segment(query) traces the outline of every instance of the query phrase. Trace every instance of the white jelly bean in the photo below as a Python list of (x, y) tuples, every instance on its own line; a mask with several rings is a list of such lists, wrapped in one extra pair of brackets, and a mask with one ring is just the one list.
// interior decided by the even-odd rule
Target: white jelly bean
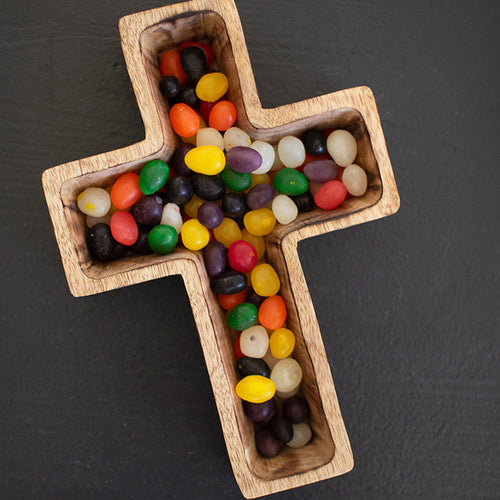
[(86, 216), (85, 221), (86, 219), (86, 224), (88, 228), (92, 228), (95, 225), (99, 223), (104, 223), (109, 225), (110, 224), (111, 214), (109, 213), (101, 217), (96, 217), (89, 215)]
[(285, 392), (281, 391), (276, 391), (276, 395), (281, 398), (283, 399), (287, 399), (297, 394), (299, 390), (300, 387), (298, 385), (296, 388), (290, 391)]
[(368, 183), (367, 176), (364, 170), (360, 166), (353, 164), (345, 168), (342, 174), (342, 181), (346, 188), (349, 193), (353, 196), (362, 196), (366, 192)]
[(263, 174), (269, 172), (275, 160), (275, 152), (273, 147), (268, 143), (261, 141), (255, 141), (251, 146), (251, 148), (259, 152), (262, 158), (262, 163), (260, 167), (255, 171), (251, 173), (255, 174)]
[(278, 142), (278, 151), (281, 162), (283, 163), (285, 167), (296, 168), (303, 164), (305, 160), (305, 148), (301, 140), (293, 136), (285, 136)]
[(90, 215), (96, 217), (101, 217), (107, 214), (111, 207), (111, 199), (109, 193), (104, 189), (96, 187), (89, 187), (79, 195), (77, 199), (77, 203), (80, 211), (87, 215)]
[(242, 353), (246, 356), (254, 358), (263, 358), (269, 347), (269, 338), (266, 329), (260, 325), (256, 325), (245, 330), (241, 333), (240, 340), (240, 348)]
[(179, 207), (179, 206), (173, 203), (167, 203), (163, 209), (160, 224), (167, 225), (171, 226), (175, 228), (178, 234), (180, 234), (183, 222)]
[(196, 137), (196, 145), (197, 147), (209, 145), (215, 146), (222, 150), (224, 149), (224, 140), (220, 132), (213, 128), (207, 127), (198, 130)]
[(277, 391), (284, 392), (289, 392), (298, 387), (302, 379), (302, 370), (298, 362), (292, 358), (285, 358), (278, 361), (272, 370), (270, 378), (274, 382)]
[(346, 130), (338, 129), (330, 134), (327, 139), (327, 149), (330, 155), (339, 166), (346, 167), (353, 163), (357, 154), (357, 146), (355, 138)]
[(244, 146), (249, 147), (251, 144), (251, 140), (248, 134), (241, 129), (237, 127), (231, 127), (225, 132), (224, 137), (224, 147), (227, 152), (233, 147), (238, 146)]
[(298, 208), (291, 198), (282, 194), (278, 194), (273, 200), (271, 208), (273, 213), (276, 218), (277, 222), (283, 225), (289, 224), (297, 218), (298, 214)]
[(300, 423), (298, 424), (292, 424), (293, 430), (293, 436), (292, 440), (287, 443), (287, 446), (294, 448), (300, 448), (306, 445), (311, 440), (312, 434), (311, 429), (308, 424), (304, 423)]

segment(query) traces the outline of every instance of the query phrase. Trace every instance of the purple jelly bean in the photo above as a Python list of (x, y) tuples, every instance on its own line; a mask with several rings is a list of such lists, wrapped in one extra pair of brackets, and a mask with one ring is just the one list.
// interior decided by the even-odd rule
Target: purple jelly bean
[(249, 147), (241, 146), (235, 146), (228, 151), (226, 155), (226, 161), (230, 168), (236, 172), (243, 173), (251, 173), (258, 169), (262, 163), (262, 157), (259, 152)]
[(307, 179), (313, 182), (324, 183), (333, 180), (337, 177), (338, 171), (338, 167), (334, 161), (326, 159), (318, 160), (309, 163), (304, 167), (303, 172)]

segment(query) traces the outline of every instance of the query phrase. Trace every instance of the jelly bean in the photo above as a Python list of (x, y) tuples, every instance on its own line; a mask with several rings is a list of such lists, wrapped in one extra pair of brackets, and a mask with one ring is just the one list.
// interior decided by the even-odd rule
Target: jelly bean
[(173, 155), (170, 161), (170, 165), (175, 171), (178, 175), (183, 176), (188, 176), (193, 174), (193, 172), (186, 164), (184, 160), (186, 153), (195, 147), (191, 144), (181, 143), (175, 150)]
[(272, 370), (271, 375), (271, 380), (274, 382), (276, 389), (282, 392), (289, 392), (299, 387), (303, 375), (302, 370), (298, 362), (292, 358), (285, 358), (278, 361)]
[(251, 288), (247, 291), (245, 301), (253, 304), (258, 308), (260, 307), (263, 302), (266, 298), (259, 295)]
[(317, 192), (314, 198), (317, 206), (326, 210), (331, 210), (335, 208), (341, 204), (344, 200), (347, 194), (347, 190), (345, 186), (340, 181), (334, 180), (326, 183), (321, 186)]
[(273, 433), (276, 438), (280, 443), (285, 444), (292, 440), (294, 434), (292, 425), (286, 418), (282, 417), (276, 417), (271, 424), (271, 429)]
[(197, 219), (191, 219), (183, 223), (181, 230), (181, 234), (182, 242), (187, 249), (197, 251), (195, 250), (200, 250), (206, 246), (209, 242), (210, 236), (207, 228), (202, 225)]
[(241, 240), (241, 231), (236, 222), (229, 218), (224, 218), (222, 222), (218, 227), (214, 229), (214, 235), (217, 241), (221, 242), (226, 248), (230, 247), (232, 243), (238, 240)]
[[(245, 198), (241, 194), (235, 193), (226, 193), (222, 199), (221, 206), (223, 211), (226, 216), (233, 218), (237, 217), (245, 212), (246, 208)], [(241, 175), (246, 175), (245, 173)]]
[(304, 167), (303, 172), (307, 179), (314, 182), (323, 183), (333, 180), (337, 177), (338, 171), (338, 166), (332, 160), (324, 159), (322, 160), (317, 160), (309, 163)]
[(279, 360), (274, 357), (271, 352), (269, 348), (265, 355), (262, 359), (267, 363), (271, 370), (273, 369), (276, 364)]
[(285, 195), (281, 194), (274, 198), (272, 205), (272, 210), (276, 218), (277, 222), (283, 225), (286, 225), (292, 222), (297, 218), (298, 214), (298, 209), (296, 205), (291, 198)]
[(137, 240), (131, 248), (133, 252), (141, 255), (145, 255), (149, 254), (153, 251), (149, 245), (148, 241), (150, 230), (151, 232), (151, 227), (147, 226), (139, 226), (138, 228), (139, 232)]
[[(225, 193), (225, 185), (219, 176), (207, 175), (198, 173), (192, 176), (191, 181), (194, 192), (200, 199), (207, 201), (216, 201), (221, 199)], [(206, 147), (212, 147), (211, 145)]]
[(275, 387), (273, 382), (268, 378), (257, 375), (250, 375), (240, 380), (236, 387), (236, 394), (242, 399), (254, 403), (262, 403), (272, 398), (275, 393)]
[(187, 105), (194, 110), (198, 110), (200, 106), (201, 102), (198, 97), (195, 90), (194, 86), (190, 84), (186, 84), (182, 86), (179, 94), (175, 97), (170, 99), (169, 102), (172, 106), (178, 103), (183, 103)]
[(247, 147), (251, 145), (251, 140), (248, 134), (238, 127), (231, 127), (224, 132), (224, 138), (225, 150), (228, 151), (233, 147), (239, 146), (243, 146)]
[(133, 206), (130, 212), (138, 224), (146, 225), (150, 225), (150, 226), (159, 224), (162, 216), (163, 207), (162, 200), (158, 195), (151, 195), (150, 196), (146, 196), (138, 200)]
[(272, 330), (279, 330), (284, 324), (287, 317), (287, 310), (285, 302), (282, 297), (278, 295), (274, 295), (267, 298), (263, 301), (259, 308), (258, 319), (260, 324), (261, 324), (266, 328)]
[(259, 453), (263, 456), (268, 458), (272, 458), (276, 456), (279, 452), (281, 447), (281, 443), (277, 440), (272, 431), (269, 427), (262, 427), (256, 431), (255, 435), (255, 439), (256, 447)]
[(268, 264), (264, 263), (255, 267), (251, 274), (251, 282), (253, 288), (257, 294), (265, 297), (269, 297), (277, 294), (280, 288), (280, 280), (274, 268)]
[(168, 50), (162, 54), (160, 62), (160, 72), (163, 77), (168, 75), (175, 76), (178, 80), (181, 85), (185, 83), (187, 77), (182, 68), (180, 61), (180, 56), (176, 51), (172, 50)]
[(270, 349), (273, 356), (277, 359), (281, 359), (286, 358), (291, 355), (294, 349), (295, 345), (295, 336), (291, 330), (284, 328), (280, 328), (272, 333), (270, 339)]
[(299, 396), (295, 396), (283, 402), (282, 410), (283, 416), (293, 424), (298, 424), (304, 421), (309, 418), (310, 412), (310, 407), (305, 398)]
[(200, 107), (199, 109), (199, 113), (201, 117), (204, 121), (206, 123), (208, 123), (209, 117), (209, 115), (212, 109), (215, 104), (215, 102), (213, 102), (201, 101)]
[(175, 76), (171, 75), (166, 75), (168, 76), (163, 77), (159, 85), (160, 90), (165, 98), (170, 99), (175, 98), (179, 95), (181, 91), (181, 87), (179, 81)]
[(78, 196), (77, 201), (78, 207), (83, 214), (99, 217), (105, 216), (109, 211), (111, 207), (111, 199), (109, 193), (104, 189), (96, 187), (90, 187), (85, 190)]
[(216, 241), (212, 241), (205, 247), (203, 253), (205, 265), (209, 278), (213, 279), (214, 278), (222, 273), (226, 267), (227, 263), (227, 253), (225, 248), (222, 243)]
[(198, 47), (203, 50), (206, 60), (207, 67), (213, 63), (215, 56), (214, 49), (208, 44), (203, 42), (191, 41), (184, 41), (186, 42), (181, 42), (177, 48), (177, 50), (179, 53), (186, 47), (195, 46), (193, 47)]
[(111, 218), (110, 225), (112, 237), (118, 242), (126, 246), (130, 246), (134, 244), (138, 237), (138, 227), (136, 222), (130, 213), (123, 211), (117, 211)]
[(212, 229), (218, 227), (222, 222), (224, 218), (223, 212), (220, 206), (217, 203), (209, 201), (211, 202), (205, 202), (198, 210), (198, 219), (206, 228)]
[(192, 218), (196, 218), (197, 216), (198, 210), (199, 208), (205, 201), (201, 199), (197, 196), (193, 195), (192, 199), (183, 207), (184, 213), (188, 216)]
[(181, 214), (180, 209), (178, 205), (174, 203), (167, 203), (163, 208), (161, 217), (160, 224), (165, 225), (169, 225), (175, 228), (178, 234), (180, 233), (183, 223)]
[(244, 191), (249, 188), (252, 182), (252, 177), (250, 173), (241, 173), (233, 171), (228, 165), (221, 171), (220, 176), (227, 187), (233, 191)]
[(269, 184), (271, 183), (271, 179), (269, 175), (267, 174), (253, 174), (255, 173), (251, 174), (252, 180), (252, 182), (250, 188), (251, 189), (258, 185), (263, 184)]
[(125, 173), (118, 178), (113, 185), (111, 191), (111, 199), (113, 206), (120, 210), (126, 209), (130, 207), (138, 201), (142, 194), (139, 185), (139, 176), (134, 173)]
[(169, 176), (169, 167), (165, 162), (159, 159), (155, 159), (148, 162), (142, 169), (139, 175), (139, 187), (142, 193), (146, 195), (151, 195), (160, 189), (166, 183)]
[(234, 171), (242, 173), (250, 173), (255, 171), (262, 165), (262, 157), (259, 152), (250, 147), (240, 146), (236, 146), (227, 151), (226, 158), (227, 163)]
[(299, 195), (289, 196), (296, 205), (298, 209), (299, 213), (309, 212), (315, 208), (314, 198), (311, 192), (309, 190)]
[(241, 335), (240, 340), (240, 347), (243, 354), (248, 357), (257, 358), (262, 358), (267, 352), (269, 345), (269, 337), (265, 328), (260, 325), (256, 325), (244, 330)]
[(312, 437), (312, 433), (311, 429), (308, 424), (304, 423), (298, 424), (293, 424), (293, 436), (292, 440), (287, 443), (287, 446), (294, 448), (300, 448), (304, 446), (309, 443)]
[(247, 205), (250, 209), (255, 210), (266, 207), (271, 204), (276, 194), (276, 190), (274, 188), (271, 184), (262, 183), (255, 186), (249, 190), (247, 194), (246, 201)]
[(176, 134), (184, 138), (188, 138), (194, 136), (198, 131), (200, 127), (200, 118), (196, 112), (187, 104), (179, 102), (172, 106), (169, 112), (169, 117), (172, 128)]
[[(278, 406), (276, 401), (277, 400), (273, 398), (263, 403), (251, 403), (247, 401), (243, 401), (243, 409), (246, 416), (251, 420), (256, 423), (265, 424), (271, 422), (278, 412)], [(250, 357), (245, 359), (251, 359)]]
[(85, 219), (86, 224), (88, 228), (90, 228), (99, 223), (104, 223), (108, 225), (109, 225), (112, 214), (109, 211), (107, 214), (101, 217), (94, 217), (90, 215), (87, 215)]
[(240, 344), (240, 340), (241, 334), (237, 336), (237, 337), (235, 340), (233, 350), (236, 360), (240, 359), (244, 357), (244, 355), (241, 351)]
[(257, 253), (255, 248), (249, 243), (243, 240), (236, 240), (230, 246), (228, 252), (228, 261), (231, 268), (239, 272), (247, 273), (253, 270), (257, 263)]
[(252, 245), (255, 249), (257, 253), (257, 259), (260, 260), (264, 257), (265, 253), (265, 239), (261, 236), (254, 235), (250, 233), (244, 228), (242, 231), (242, 240), (246, 241)]
[(237, 305), (245, 302), (246, 292), (247, 291), (243, 290), (236, 294), (226, 295), (218, 294), (218, 302), (222, 308), (228, 311), (235, 307)]
[(251, 146), (251, 148), (256, 150), (260, 154), (262, 158), (262, 162), (260, 167), (252, 173), (259, 175), (266, 173), (270, 171), (274, 163), (275, 159), (275, 151), (273, 147), (268, 143), (261, 141), (255, 141)]
[(278, 144), (278, 152), (281, 161), (285, 167), (292, 168), (296, 168), (303, 164), (305, 159), (305, 150), (304, 145), (301, 140), (293, 136), (286, 136), (281, 138)]
[(211, 145), (206, 145), (204, 146), (196, 147), (188, 152), (185, 157), (186, 165), (195, 172), (207, 175), (211, 175), (213, 176), (221, 172), (224, 168), (226, 164), (225, 155), (218, 147)]
[(273, 186), (279, 193), (291, 196), (294, 195), (298, 195), (304, 193), (308, 188), (308, 182), (305, 176), (300, 172), (292, 168), (284, 168), (278, 171), (277, 171), (273, 178)]
[(207, 61), (204, 52), (201, 48), (194, 46), (189, 46), (184, 48), (180, 52), (180, 62), (183, 70), (190, 81), (197, 82), (201, 78), (205, 71), (207, 66)]
[(257, 320), (258, 312), (256, 306), (250, 303), (243, 302), (237, 305), (229, 312), (227, 316), (227, 320), (228, 326), (232, 329), (241, 331), (249, 328), (254, 325)]
[(368, 183), (367, 176), (364, 170), (357, 165), (353, 164), (345, 168), (342, 174), (342, 182), (346, 187), (347, 191), (353, 196), (362, 196), (366, 192)]
[(302, 136), (302, 141), (304, 145), (306, 152), (311, 155), (316, 157), (325, 154), (326, 150), (326, 140), (322, 132), (316, 129), (310, 129), (306, 130)]
[(313, 182), (309, 182), (309, 190), (311, 193), (313, 197), (315, 197), (317, 192), (321, 188), (322, 184)]
[(228, 270), (230, 271), (225, 271), (213, 279), (210, 284), (212, 291), (217, 294), (229, 295), (238, 293), (245, 289), (247, 285), (247, 279), (246, 274), (231, 270)]
[(238, 359), (236, 366), (239, 374), (243, 377), (250, 375), (260, 375), (269, 378), (271, 371), (268, 365), (260, 358), (243, 357), (243, 358)]
[(279, 156), (278, 145), (273, 145), (273, 147), (275, 154), (275, 158), (273, 164), (271, 168), (271, 172), (276, 171), (280, 169), (284, 166)]
[(214, 128), (220, 131), (224, 131), (230, 128), (235, 122), (237, 118), (237, 112), (235, 106), (229, 101), (226, 100), (217, 102), (212, 109), (209, 115), (209, 126)]
[(175, 228), (168, 225), (161, 225), (161, 224), (152, 228), (149, 234), (148, 241), (149, 245), (154, 252), (162, 255), (169, 254), (176, 247), (178, 240), (178, 234)]
[(327, 139), (327, 148), (329, 153), (332, 158), (339, 166), (346, 167), (354, 163), (357, 153), (357, 146), (355, 138), (347, 131), (339, 129), (330, 134)]
[(208, 127), (198, 130), (196, 138), (196, 147), (205, 146), (214, 146), (218, 148), (222, 151), (224, 148), (224, 141), (222, 136), (219, 131), (213, 128)]
[(227, 77), (223, 73), (217, 72), (209, 73), (201, 77), (196, 86), (196, 93), (200, 100), (210, 102), (214, 102), (224, 96), (227, 91), (229, 86)]
[(257, 236), (264, 236), (272, 232), (276, 224), (276, 219), (272, 211), (267, 208), (262, 208), (257, 210), (253, 210), (245, 214), (244, 219), (244, 225), (248, 232)]
[(100, 262), (105, 262), (112, 260), (113, 250), (116, 243), (112, 236), (109, 225), (102, 223), (96, 223), (88, 232), (86, 240), (89, 251), (94, 259)]

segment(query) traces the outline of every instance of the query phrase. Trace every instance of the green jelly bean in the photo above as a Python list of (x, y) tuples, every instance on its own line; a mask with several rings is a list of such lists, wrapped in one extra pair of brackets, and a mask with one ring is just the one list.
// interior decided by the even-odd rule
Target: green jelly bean
[(247, 190), (250, 186), (252, 182), (252, 177), (250, 173), (240, 173), (233, 170), (227, 165), (219, 174), (224, 183), (230, 190), (234, 191), (239, 192)]
[(249, 303), (242, 303), (235, 306), (229, 313), (227, 317), (227, 321), (230, 328), (241, 331), (245, 330), (249, 328), (254, 325), (257, 320), (258, 315), (258, 311), (257, 307), (253, 304)]
[(148, 237), (148, 243), (151, 249), (156, 253), (165, 255), (171, 252), (177, 244), (178, 240), (178, 235), (176, 229), (169, 225), (160, 224), (152, 228)]
[(273, 186), (279, 193), (291, 196), (303, 194), (308, 190), (308, 182), (306, 177), (300, 172), (292, 168), (284, 168), (276, 172), (273, 179)]
[(143, 168), (139, 176), (139, 188), (142, 193), (146, 195), (150, 195), (154, 193), (164, 186), (169, 176), (169, 167), (163, 160), (156, 159), (147, 163)]

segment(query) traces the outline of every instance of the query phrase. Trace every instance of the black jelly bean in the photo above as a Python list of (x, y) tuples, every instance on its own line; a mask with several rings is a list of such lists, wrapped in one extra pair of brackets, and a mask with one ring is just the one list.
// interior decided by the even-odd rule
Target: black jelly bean
[(110, 226), (104, 223), (98, 223), (89, 229), (86, 240), (89, 251), (93, 258), (101, 262), (106, 262), (112, 260), (114, 248), (116, 243), (111, 234)]
[(299, 195), (290, 196), (296, 205), (298, 209), (298, 211), (302, 213), (311, 211), (316, 207), (312, 193), (309, 190)]
[(302, 137), (302, 141), (304, 145), (306, 152), (311, 155), (315, 156), (319, 156), (323, 155), (326, 151), (326, 140), (322, 132), (316, 129), (310, 129), (305, 131)]
[(180, 60), (182, 68), (189, 80), (194, 83), (198, 81), (205, 72), (207, 65), (206, 58), (202, 49), (198, 47), (186, 47), (180, 51)]
[(194, 192), (200, 199), (207, 201), (216, 201), (224, 197), (225, 191), (225, 184), (219, 176), (201, 174), (197, 174), (192, 175), (191, 180)]
[(269, 378), (271, 371), (269, 367), (263, 359), (244, 357), (237, 360), (236, 366), (239, 373), (243, 378), (250, 375), (260, 375)]
[(138, 238), (135, 244), (130, 248), (136, 253), (142, 255), (146, 255), (153, 252), (150, 247), (148, 241), (149, 234), (151, 230), (151, 227), (143, 226), (139, 226), (138, 230), (139, 230)]
[(146, 196), (138, 200), (133, 206), (130, 212), (138, 224), (153, 226), (159, 224), (161, 219), (163, 207), (162, 200), (158, 195), (151, 195), (150, 196)]
[(254, 288), (250, 288), (246, 295), (245, 302), (248, 302), (253, 304), (258, 308), (259, 308), (266, 298), (257, 294), (253, 289)]
[(195, 147), (191, 144), (187, 143), (181, 143), (175, 150), (169, 164), (175, 171), (177, 175), (184, 176), (188, 176), (193, 175), (194, 172), (186, 165), (184, 160), (186, 153)]
[(270, 427), (264, 427), (257, 430), (255, 434), (255, 439), (256, 447), (259, 453), (264, 456), (270, 458), (274, 457), (280, 452), (281, 443), (277, 440), (272, 431)]
[(304, 421), (309, 417), (310, 413), (310, 408), (308, 403), (306, 399), (300, 396), (293, 396), (285, 401), (283, 404), (282, 411), (283, 415), (287, 420), (293, 424), (298, 424)]
[(180, 175), (176, 175), (167, 181), (165, 186), (165, 190), (164, 199), (166, 203), (174, 203), (180, 206), (183, 206), (191, 200), (193, 196), (193, 188), (189, 179), (185, 177)]
[(294, 434), (292, 425), (286, 418), (282, 417), (277, 417), (271, 424), (271, 429), (274, 435), (279, 442), (285, 444), (292, 440)]
[(196, 94), (195, 87), (191, 85), (181, 87), (180, 93), (176, 97), (169, 100), (171, 106), (179, 102), (184, 103), (188, 105), (195, 110), (198, 110), (199, 106), (200, 106), (201, 102)]
[(212, 241), (203, 249), (203, 253), (205, 265), (207, 272), (208, 276), (212, 279), (219, 275), (223, 272), (227, 265), (227, 250), (221, 242), (216, 241)]
[(232, 270), (227, 270), (229, 271), (225, 271), (211, 281), (211, 288), (214, 293), (218, 294), (229, 295), (238, 293), (245, 289), (247, 285), (247, 276), (243, 273)]
[(244, 196), (238, 193), (231, 192), (224, 195), (221, 205), (223, 211), (226, 216), (231, 218), (235, 218), (239, 216), (244, 213), (246, 208), (247, 208)]
[(216, 228), (223, 222), (224, 216), (223, 212), (219, 205), (215, 202), (206, 202), (199, 207), (197, 215), (200, 223), (206, 227), (210, 229)]
[(165, 98), (170, 99), (177, 97), (181, 91), (181, 87), (177, 78), (172, 75), (168, 75), (163, 78), (160, 82), (160, 90)]
[(262, 403), (252, 403), (247, 401), (243, 401), (243, 409), (245, 414), (248, 418), (254, 422), (262, 424), (266, 424), (270, 422), (274, 419), (278, 412), (278, 406), (276, 400), (274, 398)]

